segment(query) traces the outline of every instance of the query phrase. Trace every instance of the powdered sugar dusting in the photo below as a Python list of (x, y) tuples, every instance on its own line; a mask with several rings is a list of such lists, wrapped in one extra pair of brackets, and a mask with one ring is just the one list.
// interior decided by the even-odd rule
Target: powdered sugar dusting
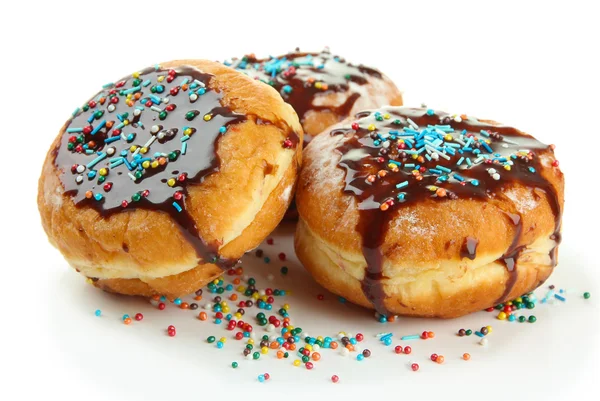
[(344, 172), (337, 165), (341, 156), (335, 149), (342, 144), (345, 138), (343, 135), (330, 135), (328, 131), (315, 137), (307, 147), (305, 151), (305, 157), (312, 162), (305, 164), (305, 170), (303, 173), (306, 179), (310, 180), (315, 190), (319, 191), (326, 187), (335, 186), (336, 189), (342, 184)]
[(292, 191), (292, 185), (287, 186), (280, 196), (280, 199), (284, 202), (288, 202), (289, 199)]
[(515, 206), (520, 213), (524, 213), (537, 207), (538, 203), (534, 198), (531, 191), (519, 191), (512, 189), (504, 193), (508, 198), (514, 202)]

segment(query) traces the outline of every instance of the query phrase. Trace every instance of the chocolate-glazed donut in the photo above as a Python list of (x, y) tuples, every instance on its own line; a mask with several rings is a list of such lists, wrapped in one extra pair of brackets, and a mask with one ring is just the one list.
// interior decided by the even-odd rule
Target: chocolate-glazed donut
[[(316, 278), (329, 289), (359, 304), (373, 308), (382, 314), (453, 317), (485, 308), (521, 295), (537, 287), (548, 277), (556, 263), (557, 246), (560, 241), (564, 178), (553, 155), (553, 148), (514, 128), (489, 121), (423, 109), (389, 107), (360, 113), (355, 118), (331, 129), (329, 135), (320, 135), (305, 149), (305, 161), (297, 195), (300, 217), (296, 238), (296, 250), (301, 260)], [(311, 253), (308, 248), (319, 249)]]
[(362, 65), (356, 65), (339, 56), (334, 55), (327, 49), (319, 53), (309, 53), (297, 51), (276, 57), (260, 59), (253, 55), (247, 55), (240, 59), (234, 59), (225, 63), (229, 65), (275, 88), (281, 95), (296, 111), (303, 125), (305, 133), (304, 139), (306, 143), (329, 126), (339, 122), (361, 110), (385, 105), (402, 106), (402, 96), (392, 81), (376, 69)]
[[(47, 157), (40, 180), (38, 202), (43, 224), (51, 241), (74, 267), (104, 289), (134, 295), (166, 294), (173, 297), (194, 291), (226, 268), (232, 267), (244, 252), (258, 245), (278, 223), (290, 202), (300, 158), (302, 131), (294, 111), (281, 100), (275, 91), (250, 79), (245, 75), (217, 63), (201, 61), (180, 61), (139, 71), (119, 81), (105, 85), (100, 92), (75, 111), (56, 139)], [(248, 100), (257, 93), (261, 99), (260, 103)]]

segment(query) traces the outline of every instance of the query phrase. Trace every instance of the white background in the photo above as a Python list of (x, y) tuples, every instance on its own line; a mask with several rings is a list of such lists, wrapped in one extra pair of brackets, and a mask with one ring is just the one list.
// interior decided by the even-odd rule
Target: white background
[[(0, 158), (1, 268), (2, 308), (0, 318), (0, 400), (59, 397), (64, 400), (271, 398), (324, 398), (365, 396), (404, 399), (521, 399), (587, 398), (600, 372), (598, 338), (599, 299), (598, 238), (598, 136), (600, 132), (598, 37), (598, 10), (578, 1), (474, 3), (375, 1), (195, 1), (185, 5), (175, 1), (100, 1), (3, 2), (0, 7), (2, 152)], [(263, 56), (284, 53), (299, 45), (304, 50), (319, 50), (326, 45), (349, 60), (377, 67), (390, 76), (405, 93), (406, 103), (494, 119), (526, 130), (547, 143), (554, 143), (567, 181), (564, 235), (559, 267), (550, 281), (569, 290), (567, 303), (534, 310), (540, 321), (534, 325), (509, 325), (481, 312), (457, 321), (429, 321), (409, 319), (383, 327), (400, 335), (428, 328), (439, 334), (432, 342), (413, 344), (422, 371), (413, 374), (407, 367), (409, 357), (397, 356), (369, 337), (373, 358), (361, 363), (324, 352), (324, 360), (311, 372), (268, 357), (254, 364), (240, 359), (238, 345), (219, 350), (205, 344), (206, 335), (221, 332), (192, 318), (191, 312), (171, 309), (160, 314), (141, 301), (109, 296), (87, 285), (48, 244), (40, 224), (35, 202), (40, 167), (50, 143), (71, 112), (104, 84), (148, 65), (183, 57), (220, 60), (253, 52)], [(288, 300), (308, 331), (332, 334), (341, 329), (374, 333), (384, 329), (362, 310), (337, 304), (330, 295), (318, 305), (314, 295), (321, 291), (292, 259), (289, 264), (297, 293)], [(473, 329), (491, 323), (495, 330), (486, 349), (452, 336), (457, 328), (472, 325)], [(288, 246), (293, 227), (285, 227), (277, 234), (278, 247), (268, 248), (272, 256)], [(125, 327), (117, 317), (140, 310), (147, 314), (144, 322)], [(441, 350), (446, 356), (446, 366), (432, 365), (425, 357)], [(168, 323), (178, 325), (178, 337), (169, 339), (163, 332)], [(255, 375), (268, 371), (274, 379), (258, 385)], [(249, 262), (263, 269), (257, 278), (279, 269)], [(291, 281), (276, 274), (278, 286), (292, 286)], [(462, 362), (456, 356), (470, 351), (474, 360)], [(336, 386), (327, 380), (334, 372), (342, 378)], [(234, 358), (241, 362), (237, 372), (227, 366)], [(98, 320), (92, 313), (98, 307), (106, 314)], [(585, 289), (593, 294), (588, 302), (580, 297)]]

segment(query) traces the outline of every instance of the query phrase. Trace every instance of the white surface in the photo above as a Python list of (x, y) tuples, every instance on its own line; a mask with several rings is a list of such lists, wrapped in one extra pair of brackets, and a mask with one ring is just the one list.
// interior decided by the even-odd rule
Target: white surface
[[(599, 272), (596, 258), (598, 217), (596, 180), (599, 101), (596, 10), (576, 1), (530, 5), (519, 2), (456, 4), (428, 2), (344, 2), (337, 6), (324, 1), (261, 3), (195, 1), (183, 7), (175, 2), (103, 2), (19, 2), (2, 4), (0, 29), (3, 51), (1, 108), (3, 157), (0, 163), (3, 303), (0, 362), (5, 369), (0, 377), (0, 400), (61, 396), (62, 400), (234, 398), (247, 392), (265, 399), (316, 394), (321, 398), (364, 396), (411, 399), (526, 399), (586, 398), (600, 373), (598, 337)], [(275, 359), (273, 352), (257, 362), (243, 360), (236, 340), (230, 340), (223, 351), (205, 343), (205, 336), (227, 331), (194, 318), (195, 313), (171, 308), (160, 313), (141, 301), (110, 296), (88, 286), (48, 244), (40, 225), (35, 203), (37, 179), (45, 152), (72, 109), (109, 81), (145, 66), (175, 58), (203, 58), (220, 60), (252, 51), (262, 55), (282, 53), (297, 46), (317, 51), (325, 44), (348, 59), (380, 68), (404, 90), (407, 106), (426, 102), (434, 108), (490, 118), (520, 127), (548, 143), (554, 143), (567, 181), (566, 206), (559, 268), (548, 282), (569, 289), (567, 303), (535, 308), (536, 324), (512, 324), (497, 321), (484, 311), (452, 322), (409, 319), (383, 326), (362, 309), (341, 305), (317, 286), (293, 260), (288, 263), (290, 274), (284, 279), (277, 272), (281, 264), (274, 262), (256, 276), (263, 278), (272, 271), (277, 285), (296, 292), (289, 300), (294, 322), (312, 334), (332, 335), (341, 329), (365, 333), (374, 356), (360, 363), (327, 350), (312, 372)], [(434, 340), (412, 342), (413, 355), (397, 355), (370, 336), (377, 331), (391, 330), (397, 337), (426, 329), (437, 332)], [(485, 324), (494, 326), (487, 349), (475, 344), (475, 337), (458, 338), (453, 335), (461, 327), (476, 329)], [(122, 313), (144, 312), (145, 320), (127, 327), (119, 321)], [(447, 357), (443, 367), (426, 360), (433, 351)], [(277, 242), (288, 248), (290, 227), (285, 227)], [(178, 336), (170, 339), (164, 331), (169, 324), (177, 326)], [(415, 374), (408, 368), (409, 360), (418, 361), (422, 369)], [(259, 384), (256, 375), (269, 371), (271, 381)], [(280, 246), (264, 246), (274, 260)], [(457, 359), (464, 351), (473, 355), (469, 363)], [(583, 290), (593, 293), (589, 301), (580, 298)], [(241, 363), (236, 372), (228, 365), (235, 359)], [(340, 384), (329, 382), (332, 373), (340, 376)], [(315, 299), (320, 291), (327, 295), (322, 303)], [(98, 307), (105, 316), (93, 316)]]

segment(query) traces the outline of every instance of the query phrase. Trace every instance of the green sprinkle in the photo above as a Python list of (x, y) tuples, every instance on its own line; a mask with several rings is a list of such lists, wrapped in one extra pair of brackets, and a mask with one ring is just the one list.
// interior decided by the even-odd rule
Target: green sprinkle
[(141, 195), (139, 193), (135, 193), (134, 195), (133, 193), (132, 200), (135, 202), (139, 201), (141, 199)]
[(524, 322), (526, 321), (526, 317), (524, 316), (519, 316), (518, 318), (519, 322), (523, 323)]
[(527, 309), (531, 309), (535, 308), (535, 304), (532, 302), (528, 302), (526, 305)]
[(530, 315), (532, 316), (529, 316), (528, 320), (530, 323), (534, 323), (538, 320), (537, 319), (534, 315)]
[(286, 275), (287, 275), (288, 271), (288, 267), (284, 266), (281, 269), (281, 274)]
[(472, 335), (472, 331), (471, 329), (467, 329), (465, 333), (468, 337), (469, 336)]
[(238, 367), (238, 362), (234, 362), (236, 361), (232, 362), (231, 366), (233, 367), (231, 368), (235, 368), (234, 369)]
[(215, 336), (210, 336), (207, 338), (207, 342), (210, 343), (216, 342), (214, 341), (216, 340)]
[(254, 352), (253, 354), (253, 358), (254, 360), (258, 360), (260, 357), (260, 353), (258, 352)]
[(165, 111), (163, 111), (159, 113), (159, 119), (161, 120), (165, 120), (167, 116), (167, 112)]
[(592, 295), (588, 292), (585, 292), (583, 295), (584, 299), (589, 299), (591, 296)]

